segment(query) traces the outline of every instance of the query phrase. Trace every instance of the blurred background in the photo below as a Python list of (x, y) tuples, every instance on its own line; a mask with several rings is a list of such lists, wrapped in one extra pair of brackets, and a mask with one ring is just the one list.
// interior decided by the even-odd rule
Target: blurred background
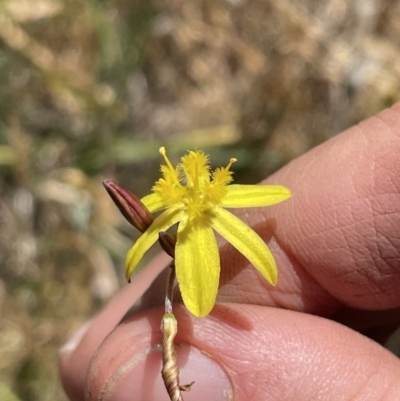
[(123, 259), (137, 233), (125, 223), (101, 185), (102, 179), (112, 178), (141, 196), (147, 194), (158, 173), (160, 159), (158, 148), (166, 145), (172, 160), (189, 148), (200, 148), (210, 154), (213, 165), (225, 165), (232, 155), (240, 160), (235, 165), (235, 177), (244, 182), (257, 182), (294, 158), (346, 128), (372, 115), (399, 100), (400, 64), (400, 0), (296, 0), (0, 0), (0, 400), (67, 401), (57, 378), (57, 353), (66, 338), (99, 309), (123, 284)]

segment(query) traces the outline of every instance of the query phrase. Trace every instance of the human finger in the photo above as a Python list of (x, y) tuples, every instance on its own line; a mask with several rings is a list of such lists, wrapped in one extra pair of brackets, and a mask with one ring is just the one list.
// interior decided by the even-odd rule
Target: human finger
[[(275, 289), (268, 285), (249, 264), (228, 245), (222, 244), (222, 274), (219, 300), (275, 306), (323, 315), (331, 315), (342, 303), (365, 308), (390, 308), (398, 305), (398, 293), (394, 290), (398, 280), (397, 269), (399, 260), (396, 240), (399, 236), (398, 211), (398, 177), (393, 173), (398, 167), (397, 153), (399, 149), (397, 119), (400, 113), (399, 105), (326, 143), (295, 161), (272, 177), (268, 181), (286, 185), (293, 190), (294, 196), (290, 201), (264, 210), (240, 210), (242, 218), (255, 228), (270, 245), (277, 259), (280, 272), (279, 284)], [(113, 303), (96, 321), (98, 326), (94, 325), (68, 363), (68, 357), (62, 363), (62, 377), (67, 389), (77, 397), (81, 397), (84, 373), (93, 354), (97, 347), (137, 297), (121, 295), (120, 302)], [(357, 183), (363, 191), (353, 191), (345, 172), (350, 172), (350, 183), (357, 178)], [(153, 291), (149, 291), (146, 298), (155, 304), (162, 301)], [(372, 156), (384, 163), (367, 163)], [(376, 239), (380, 240), (381, 247), (376, 248)], [(373, 203), (364, 202), (369, 196)], [(352, 225), (357, 225), (357, 230), (352, 229)], [(359, 221), (359, 215), (366, 218)], [(377, 131), (381, 135), (374, 137)]]
[[(383, 348), (365, 337), (332, 321), (310, 315), (273, 308), (234, 304), (220, 304), (208, 318), (196, 319), (181, 307), (175, 311), (179, 324), (179, 333), (175, 341), (182, 345), (177, 347), (181, 372), (181, 383), (196, 381), (190, 392), (183, 395), (187, 401), (207, 400), (268, 401), (289, 400), (306, 401), (318, 399), (333, 401), (359, 400), (366, 401), (398, 401), (400, 365), (399, 360)], [(154, 309), (132, 317), (121, 325), (108, 337), (97, 352), (88, 372), (86, 393), (89, 400), (138, 401), (169, 400), (160, 376), (161, 362), (160, 350), (157, 345), (160, 341), (159, 324), (163, 309)], [(237, 318), (232, 321), (233, 313)]]
[(400, 103), (326, 142), (295, 160), (264, 182), (286, 185), (292, 192), (294, 197), (281, 204), (267, 208), (237, 210), (237, 214), (260, 234), (269, 245), (276, 258), (279, 271), (278, 285), (273, 289), (231, 245), (223, 244), (221, 250), (222, 271), (219, 300), (233, 302), (267, 305), (325, 315), (331, 314), (340, 304), (362, 309), (386, 309), (400, 306), (400, 181)]

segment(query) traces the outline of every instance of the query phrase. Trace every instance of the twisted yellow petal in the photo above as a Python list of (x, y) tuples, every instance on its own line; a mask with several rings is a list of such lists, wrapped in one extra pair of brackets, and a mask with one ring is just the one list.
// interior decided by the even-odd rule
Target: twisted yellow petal
[(214, 208), (214, 214), (215, 216), (212, 223), (214, 229), (219, 233), (250, 261), (254, 266), (263, 276), (267, 280), (273, 285), (276, 285), (277, 281), (277, 267), (273, 256), (265, 242), (261, 239), (259, 235), (254, 231), (240, 219), (224, 209), (220, 208)]

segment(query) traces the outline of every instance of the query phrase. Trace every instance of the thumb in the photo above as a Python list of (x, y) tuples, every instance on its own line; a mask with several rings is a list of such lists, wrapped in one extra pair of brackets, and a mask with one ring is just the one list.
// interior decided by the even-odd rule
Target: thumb
[[(374, 401), (398, 400), (400, 367), (399, 360), (379, 345), (346, 327), (325, 319), (296, 312), (265, 307), (234, 304), (223, 304), (216, 307), (211, 316), (201, 319), (194, 318), (182, 308), (177, 308), (176, 315), (179, 327), (179, 333), (176, 339), (182, 385), (195, 381), (190, 393), (184, 393), (185, 401), (205, 400), (210, 401), (232, 400), (243, 401), (291, 400), (306, 401), (319, 399), (337, 401), (351, 400)], [(161, 379), (161, 351), (157, 345), (160, 341), (160, 321), (163, 313), (161, 309), (155, 309), (133, 317), (116, 328), (101, 346), (91, 364), (87, 379), (87, 394), (89, 400), (138, 401), (169, 400)]]

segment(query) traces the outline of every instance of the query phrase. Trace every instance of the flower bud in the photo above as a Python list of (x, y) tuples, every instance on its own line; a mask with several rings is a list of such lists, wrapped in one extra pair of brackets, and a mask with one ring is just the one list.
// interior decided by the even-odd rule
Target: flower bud
[(145, 205), (140, 200), (138, 197), (129, 191), (110, 180), (104, 180), (103, 184), (108, 193), (127, 221), (141, 232), (143, 233), (153, 223), (153, 217)]
[(162, 248), (167, 254), (173, 258), (175, 257), (175, 253), (176, 239), (167, 233), (165, 232), (160, 232), (159, 235), (159, 242)]

